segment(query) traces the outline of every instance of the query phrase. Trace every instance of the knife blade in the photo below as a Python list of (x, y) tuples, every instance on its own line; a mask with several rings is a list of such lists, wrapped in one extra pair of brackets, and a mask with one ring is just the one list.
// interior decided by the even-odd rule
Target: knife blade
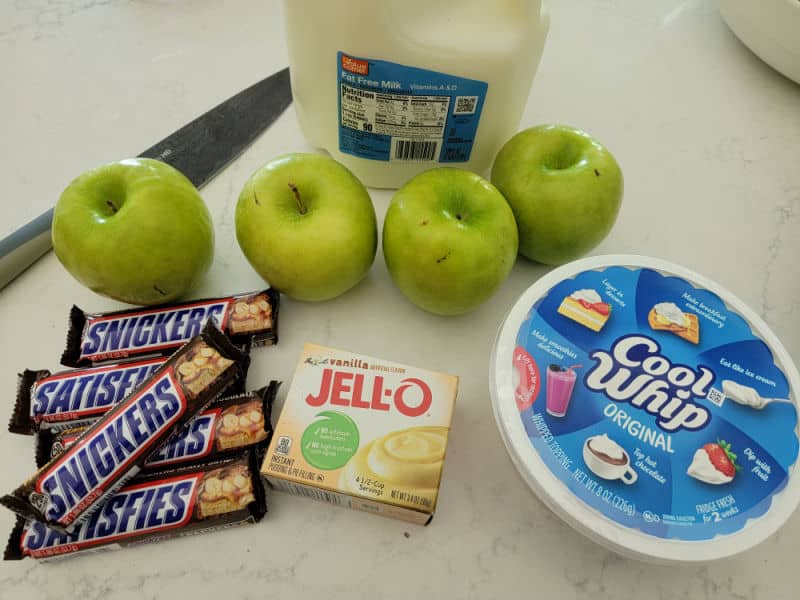
[[(292, 102), (288, 67), (256, 83), (219, 104), (143, 152), (138, 156), (161, 160), (181, 171), (196, 187), (200, 188), (243, 152), (255, 139), (277, 119)], [(54, 212), (51, 208), (0, 240), (0, 290), (8, 284), (51, 249), (50, 229)]]

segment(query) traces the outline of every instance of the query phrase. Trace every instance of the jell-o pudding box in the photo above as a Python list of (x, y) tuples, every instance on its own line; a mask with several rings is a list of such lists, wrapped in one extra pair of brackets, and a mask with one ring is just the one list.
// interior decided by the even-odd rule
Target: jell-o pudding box
[(306, 343), (260, 472), (275, 489), (418, 524), (429, 524), (435, 510), (458, 385), (457, 377), (313, 344)]

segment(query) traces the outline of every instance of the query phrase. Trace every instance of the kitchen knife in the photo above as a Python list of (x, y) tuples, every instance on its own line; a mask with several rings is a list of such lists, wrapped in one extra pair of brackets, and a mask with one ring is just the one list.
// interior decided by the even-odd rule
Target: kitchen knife
[[(231, 97), (143, 152), (139, 156), (161, 160), (176, 168), (189, 178), (196, 187), (200, 188), (228, 164), (239, 156), (269, 125), (275, 121), (292, 102), (289, 69), (285, 68)], [(52, 248), (50, 232), (53, 215), (52, 208), (0, 240), (0, 290)]]

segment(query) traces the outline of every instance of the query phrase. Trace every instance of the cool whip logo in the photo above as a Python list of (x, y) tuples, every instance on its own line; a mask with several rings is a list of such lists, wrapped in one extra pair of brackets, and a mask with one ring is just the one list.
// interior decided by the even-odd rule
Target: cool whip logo
[(133, 315), (103, 318), (91, 321), (84, 334), (84, 340), (81, 350), (81, 358), (97, 359), (101, 357), (112, 356), (132, 350), (157, 350), (178, 345), (199, 334), (208, 319), (213, 318), (223, 328), (228, 301), (199, 303), (179, 309), (167, 309), (160, 311), (149, 311)]
[(98, 370), (75, 376), (69, 375), (46, 379), (37, 386), (31, 406), (31, 417), (36, 418), (64, 413), (79, 414), (95, 414), (125, 398), (131, 390), (139, 385), (157, 369), (167, 359), (159, 359), (145, 363), (139, 363), (129, 367)]
[(30, 521), (25, 531), (22, 542), (23, 552), (32, 556), (52, 556), (68, 552), (72, 552), (101, 543), (108, 543), (142, 533), (169, 529), (183, 525), (191, 519), (195, 495), (200, 476), (196, 474), (163, 481), (127, 487), (111, 497), (101, 508), (71, 534), (57, 532), (36, 521)]
[(585, 383), (588, 388), (602, 393), (615, 402), (625, 402), (656, 416), (656, 424), (665, 431), (672, 432), (680, 429), (697, 430), (705, 427), (711, 418), (707, 409), (692, 402), (692, 398), (705, 398), (715, 377), (712, 371), (701, 365), (696, 371), (685, 365), (673, 365), (669, 359), (659, 353), (660, 347), (657, 342), (645, 336), (634, 335), (617, 339), (610, 352), (598, 350), (589, 355), (598, 362), (586, 375)]
[(319, 393), (306, 395), (305, 402), (312, 407), (319, 407), (327, 403), (338, 406), (345, 406), (380, 411), (390, 411), (393, 407), (402, 414), (408, 417), (417, 417), (426, 413), (432, 404), (432, 392), (427, 383), (420, 379), (411, 377), (402, 379), (401, 384), (396, 390), (384, 387), (384, 377), (346, 371), (336, 371), (326, 367), (322, 372)]
[(142, 452), (147, 449), (155, 436), (161, 431), (170, 427), (185, 412), (186, 402), (170, 368), (146, 387), (115, 408), (113, 416), (102, 426), (70, 448), (49, 468), (37, 482), (36, 491), (45, 494), (48, 501), (45, 513), (48, 520), (69, 523), (74, 517), (102, 495), (105, 483), (121, 472)]
[(196, 417), (184, 428), (178, 433), (172, 436), (153, 453), (146, 461), (146, 466), (158, 466), (195, 459), (205, 456), (210, 452), (213, 440), (214, 425), (220, 410), (218, 409), (210, 413), (204, 413)]

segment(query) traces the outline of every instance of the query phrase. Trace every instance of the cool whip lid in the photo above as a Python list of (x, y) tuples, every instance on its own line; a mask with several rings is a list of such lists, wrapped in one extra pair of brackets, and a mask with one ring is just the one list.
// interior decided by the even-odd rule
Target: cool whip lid
[(706, 561), (733, 555), (760, 543), (782, 526), (800, 502), (800, 480), (794, 472), (799, 450), (797, 394), (800, 376), (783, 346), (760, 318), (738, 298), (706, 278), (674, 264), (648, 257), (619, 255), (588, 258), (555, 269), (524, 292), (499, 328), (489, 374), (495, 416), (510, 457), (529, 486), (551, 509), (579, 531), (606, 546), (628, 556), (662, 562)]

